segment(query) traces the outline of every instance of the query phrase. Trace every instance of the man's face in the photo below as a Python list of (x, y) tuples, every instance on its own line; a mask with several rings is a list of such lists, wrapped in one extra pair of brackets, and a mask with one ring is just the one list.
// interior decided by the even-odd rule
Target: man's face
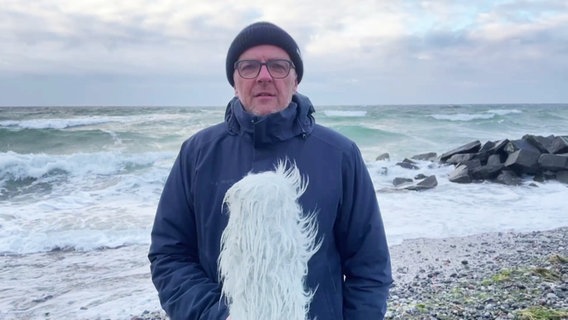
[[(242, 78), (235, 69), (233, 76), (235, 87), (235, 95), (238, 97), (246, 111), (256, 115), (265, 115), (278, 112), (286, 108), (291, 101), (292, 95), (296, 92), (298, 84), (295, 69), (291, 69), (289, 74), (284, 79), (274, 79), (268, 71), (267, 66), (263, 65), (257, 77), (250, 79)], [(270, 45), (260, 45), (251, 48), (242, 53), (238, 60), (257, 60), (263, 62), (270, 60), (281, 59), (290, 60), (289, 55), (282, 49), (276, 46)]]

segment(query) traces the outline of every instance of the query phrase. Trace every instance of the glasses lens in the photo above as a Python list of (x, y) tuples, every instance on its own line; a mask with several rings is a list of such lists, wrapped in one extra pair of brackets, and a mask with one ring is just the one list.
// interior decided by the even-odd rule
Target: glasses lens
[(273, 60), (267, 62), (267, 66), (271, 75), (275, 78), (283, 78), (287, 76), (290, 70), (291, 65), (288, 61), (284, 60)]
[(259, 75), (260, 69), (265, 64), (271, 76), (278, 79), (284, 78), (289, 75), (290, 70), (293, 66), (291, 62), (287, 60), (270, 60), (265, 63), (255, 60), (243, 60), (235, 62), (235, 68), (238, 72), (241, 77), (249, 79), (255, 78)]
[(246, 78), (253, 78), (257, 76), (261, 67), (261, 63), (259, 61), (251, 60), (244, 60), (238, 62), (236, 67), (241, 77)]

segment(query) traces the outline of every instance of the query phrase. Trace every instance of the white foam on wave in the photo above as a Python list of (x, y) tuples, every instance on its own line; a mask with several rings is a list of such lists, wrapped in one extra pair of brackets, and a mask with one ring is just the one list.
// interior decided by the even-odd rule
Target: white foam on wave
[(490, 113), (502, 116), (504, 115), (513, 114), (519, 114), (524, 113), (520, 110), (516, 109), (490, 109), (492, 110), (488, 110), (487, 113)]
[[(81, 116), (66, 118), (51, 118), (43, 119), (43, 118), (19, 120), (8, 120), (0, 121), (0, 127), (26, 129), (64, 129), (78, 127), (93, 126), (111, 123), (114, 123), (122, 125), (150, 123), (162, 121), (178, 121), (183, 115), (174, 113), (168, 114), (154, 114), (150, 113), (141, 115), (125, 116)], [(188, 114), (187, 118), (195, 117), (195, 114)]]
[(447, 114), (435, 114), (429, 115), (434, 119), (438, 120), (459, 121), (464, 122), (478, 120), (485, 120), (494, 118), (497, 116), (504, 116), (510, 114), (519, 114), (523, 112), (516, 109), (493, 109), (477, 113), (469, 113)]
[(367, 115), (367, 111), (363, 110), (323, 110), (323, 112), (326, 116), (331, 117), (364, 117)]
[[(507, 186), (491, 182), (464, 184), (453, 183), (448, 180), (448, 174), (454, 170), (452, 166), (436, 166), (430, 169), (422, 165), (420, 170), (410, 170), (401, 168), (388, 161), (382, 161), (369, 164), (375, 186), (378, 191), (377, 195), (390, 244), (396, 244), (405, 239), (418, 238), (438, 238), (469, 235), (489, 232), (546, 230), (568, 225), (568, 220), (563, 203), (567, 189), (565, 185), (556, 181), (550, 181), (529, 186), (534, 181), (528, 180), (521, 186)], [(395, 190), (391, 182), (396, 176), (412, 178), (419, 173), (437, 176), (438, 186), (425, 192)], [(387, 168), (387, 174), (380, 174), (386, 170), (380, 168)]]
[(113, 248), (125, 245), (138, 244), (147, 244), (149, 240), (150, 229), (159, 197), (159, 187), (151, 188), (131, 188), (123, 191), (119, 185), (105, 189), (89, 191), (81, 191), (29, 203), (12, 203), (4, 206), (4, 211), (0, 216), (0, 223), (2, 227), (0, 231), (0, 253), (25, 254), (50, 251), (56, 249), (69, 249), (87, 251), (108, 247)]
[(54, 170), (60, 170), (71, 176), (102, 175), (107, 175), (118, 174), (123, 172), (134, 166), (150, 166), (156, 162), (165, 159), (170, 159), (174, 156), (172, 152), (149, 152), (138, 154), (123, 154), (118, 152), (78, 153), (66, 155), (36, 154), (22, 154), (11, 151), (0, 153), (0, 179), (5, 179), (9, 178), (14, 179), (39, 178), (48, 174)]
[(67, 128), (84, 126), (95, 125), (99, 125), (105, 123), (111, 122), (117, 120), (110, 117), (87, 117), (89, 118), (49, 119), (36, 119), (13, 121), (15, 120), (0, 121), (0, 127), (15, 127), (23, 129), (63, 129)]
[[(113, 247), (129, 244), (148, 244), (149, 230), (165, 178), (176, 153), (164, 152), (123, 155), (118, 153), (105, 152), (90, 154), (52, 155), (23, 155), (10, 152), (1, 158), (3, 162), (0, 166), (0, 174), (5, 185), (7, 176), (12, 176), (11, 181), (32, 177), (38, 179), (32, 184), (42, 183), (49, 184), (49, 191), (17, 194), (2, 201), (2, 211), (0, 215), (0, 239), (0, 252), (21, 254), (48, 251), (58, 248), (71, 248), (81, 250), (90, 250), (101, 247)], [(60, 171), (50, 176), (49, 173), (55, 169)]]
[(438, 120), (459, 121), (464, 121), (483, 120), (495, 118), (496, 114), (490, 113), (462, 114), (464, 113), (460, 114), (435, 114), (431, 115), (431, 117)]

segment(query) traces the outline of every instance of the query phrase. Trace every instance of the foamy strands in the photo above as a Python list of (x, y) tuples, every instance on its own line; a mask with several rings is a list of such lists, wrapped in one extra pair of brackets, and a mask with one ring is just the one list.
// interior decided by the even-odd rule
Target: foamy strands
[(221, 253), (219, 259), (219, 269), (220, 279), (223, 283), (222, 292), (229, 306), (231, 318), (236, 320), (261, 319), (307, 319), (308, 308), (314, 292), (306, 287), (304, 281), (308, 271), (308, 261), (319, 248), (321, 243), (316, 244), (317, 226), (314, 213), (305, 215), (297, 201), (307, 186), (296, 167), (292, 165), (287, 170), (285, 162), (280, 162), (275, 171), (248, 175), (228, 190), (224, 200), (229, 210), (229, 221), (221, 239)]

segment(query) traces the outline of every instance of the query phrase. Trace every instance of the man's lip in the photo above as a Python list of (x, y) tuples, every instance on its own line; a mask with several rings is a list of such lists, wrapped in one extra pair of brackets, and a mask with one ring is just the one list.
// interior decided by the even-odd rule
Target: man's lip
[(271, 97), (275, 96), (274, 94), (265, 92), (260, 92), (262, 93), (258, 93), (253, 96), (257, 97)]

